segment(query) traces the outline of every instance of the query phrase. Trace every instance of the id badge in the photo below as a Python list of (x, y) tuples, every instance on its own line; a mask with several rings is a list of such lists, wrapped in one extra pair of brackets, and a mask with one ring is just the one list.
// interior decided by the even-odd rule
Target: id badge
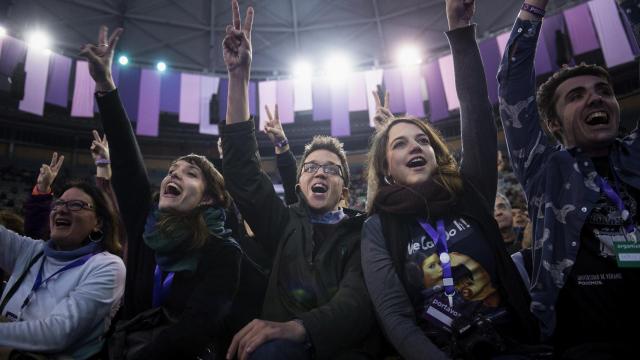
[(459, 296), (455, 295), (454, 296), (453, 306), (449, 306), (449, 300), (447, 296), (442, 293), (434, 297), (425, 307), (423, 318), (449, 332), (452, 332), (452, 325), (456, 319), (460, 318), (462, 314), (457, 308), (456, 304), (460, 302)]
[[(614, 242), (613, 244), (618, 267), (623, 268), (640, 268), (640, 243), (636, 242), (628, 241), (623, 241), (621, 242)], [(637, 232), (636, 230), (633, 234), (635, 235)]]

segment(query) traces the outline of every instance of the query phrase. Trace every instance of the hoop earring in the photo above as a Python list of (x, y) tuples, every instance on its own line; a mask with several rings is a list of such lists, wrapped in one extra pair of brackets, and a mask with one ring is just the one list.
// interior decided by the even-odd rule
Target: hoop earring
[[(104, 234), (102, 230), (98, 230), (90, 233), (88, 237), (91, 242), (96, 243), (100, 242), (103, 240)], [(94, 235), (95, 234), (97, 235)], [(95, 238), (96, 237), (98, 238)]]
[(383, 178), (384, 182), (389, 185), (394, 185), (395, 183), (395, 179), (394, 181), (393, 177), (385, 175)]

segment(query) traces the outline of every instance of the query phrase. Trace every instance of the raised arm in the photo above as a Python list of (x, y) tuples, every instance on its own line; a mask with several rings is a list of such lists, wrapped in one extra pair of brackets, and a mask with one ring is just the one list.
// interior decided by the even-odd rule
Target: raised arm
[[(542, 23), (541, 18), (531, 12), (522, 10), (515, 22), (503, 56), (498, 74), (500, 112), (512, 166), (516, 175), (526, 191), (528, 181), (534, 178), (536, 174), (553, 150), (548, 143), (547, 138), (540, 124), (535, 97), (536, 93), (536, 76), (534, 68), (534, 61), (537, 43)], [(526, 0), (525, 3), (544, 10), (549, 0)]]
[(389, 252), (386, 246), (379, 217), (375, 216), (365, 222), (362, 233), (362, 267), (365, 281), (379, 321), (387, 337), (402, 357), (409, 360), (432, 359), (446, 359), (445, 354), (441, 351), (430, 341), (417, 324), (415, 310), (396, 272)]
[(108, 29), (103, 25), (100, 29), (98, 46), (88, 44), (83, 47), (82, 54), (89, 60), (89, 71), (96, 84), (96, 97), (105, 134), (111, 141), (110, 158), (113, 175), (112, 180), (122, 217), (124, 219), (129, 241), (136, 240), (144, 225), (150, 202), (150, 184), (139, 147), (129, 120), (120, 100), (111, 75), (111, 67), (114, 53), (122, 28), (117, 29), (108, 37)]
[(265, 109), (269, 120), (265, 124), (264, 132), (269, 138), (273, 144), (276, 156), (276, 162), (278, 171), (281, 178), (284, 191), (285, 203), (290, 206), (298, 201), (295, 188), (297, 181), (297, 172), (296, 161), (294, 156), (290, 149), (287, 138), (280, 122), (277, 103), (273, 115), (266, 104)]
[(31, 194), (27, 199), (23, 205), (25, 220), (24, 234), (29, 237), (36, 239), (41, 239), (45, 240), (49, 238), (49, 216), (51, 203), (53, 198), (51, 186), (56, 178), (64, 161), (64, 156), (54, 151), (50, 164), (43, 164), (40, 169), (36, 182)]
[(283, 225), (287, 220), (288, 211), (277, 195), (269, 178), (261, 169), (253, 121), (249, 121), (248, 94), (248, 85), (251, 61), (251, 30), (253, 18), (253, 9), (249, 6), (244, 24), (241, 28), (239, 5), (236, 0), (232, 0), (233, 24), (228, 26), (223, 45), (224, 59), (228, 69), (229, 79), (229, 90), (227, 113), (227, 123), (221, 126), (223, 153), (223, 167), (227, 188), (248, 224), (271, 256), (275, 255), (278, 240), (282, 237)]
[(475, 0), (446, 0), (446, 10), (449, 27), (447, 34), (452, 52), (455, 74), (456, 89), (460, 104), (460, 113), (463, 159), (461, 165), (461, 172), (467, 179), (471, 181), (493, 208), (497, 183), (497, 134), (494, 117), (487, 90), (486, 79), (480, 54), (475, 37), (475, 26), (470, 23), (475, 11)]

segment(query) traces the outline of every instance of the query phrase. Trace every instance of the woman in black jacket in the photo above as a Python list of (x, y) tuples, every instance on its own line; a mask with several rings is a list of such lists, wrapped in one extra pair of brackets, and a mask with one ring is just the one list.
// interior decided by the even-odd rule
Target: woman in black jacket
[(129, 121), (121, 103), (110, 72), (115, 47), (123, 29), (118, 29), (107, 39), (107, 28), (103, 26), (100, 30), (98, 46), (87, 44), (81, 53), (89, 60), (89, 70), (96, 83), (96, 96), (105, 133), (111, 144), (111, 159), (113, 185), (127, 231), (128, 243), (127, 275), (123, 319), (130, 319), (148, 310), (160, 307), (177, 320), (161, 331), (135, 354), (128, 354), (129, 358), (159, 359), (194, 358), (210, 350), (214, 342), (216, 350), (225, 351), (229, 335), (225, 323), (238, 287), (242, 250), (225, 226), (226, 213), (231, 203), (221, 175), (205, 157), (193, 154), (180, 157), (172, 163), (166, 176), (162, 181), (157, 201), (151, 201), (150, 184), (141, 153)]
[(450, 30), (447, 34), (452, 50), (460, 109), (464, 162), (458, 167), (441, 136), (423, 120), (407, 117), (391, 119), (375, 134), (369, 154), (369, 189), (373, 202), (367, 205), (371, 216), (364, 224), (362, 239), (362, 263), (365, 280), (381, 325), (392, 344), (404, 359), (488, 358), (513, 350), (513, 337), (535, 339), (535, 323), (528, 309), (530, 299), (506, 251), (492, 213), (496, 190), (496, 129), (488, 96), (481, 58), (475, 39), (475, 26), (469, 23), (475, 7), (472, 0), (446, 0)]

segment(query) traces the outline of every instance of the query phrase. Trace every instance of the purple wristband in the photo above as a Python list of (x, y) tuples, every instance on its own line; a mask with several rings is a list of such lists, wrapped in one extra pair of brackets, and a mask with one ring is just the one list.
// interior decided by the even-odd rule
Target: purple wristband
[(540, 17), (544, 17), (546, 13), (544, 9), (535, 6), (524, 2), (521, 8), (522, 10), (530, 13)]
[(110, 160), (106, 159), (99, 159), (95, 161), (95, 165), (98, 166), (105, 166), (110, 164), (111, 163)]
[(280, 141), (275, 143), (275, 147), (282, 148), (289, 144), (287, 139), (286, 138)]

